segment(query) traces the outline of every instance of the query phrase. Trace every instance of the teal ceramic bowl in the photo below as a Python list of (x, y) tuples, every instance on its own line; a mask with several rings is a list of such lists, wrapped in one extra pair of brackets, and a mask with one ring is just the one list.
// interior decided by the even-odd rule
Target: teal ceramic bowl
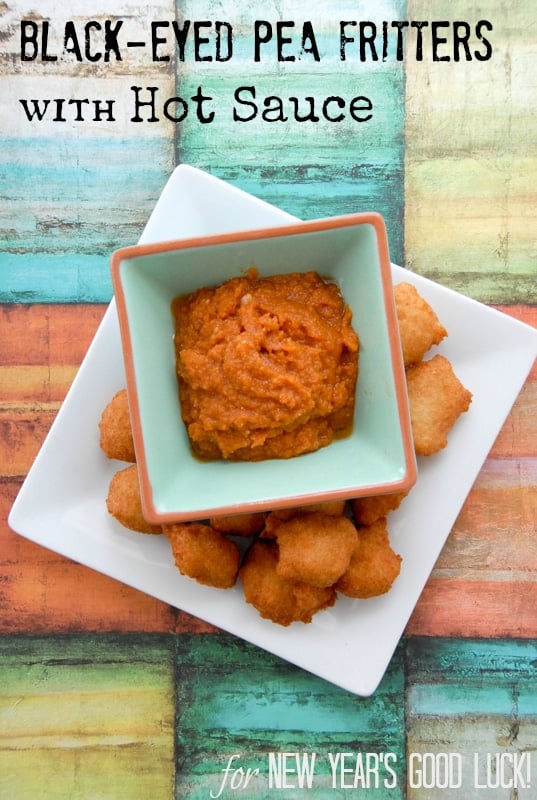
[[(387, 237), (383, 218), (374, 212), (287, 224), (271, 228), (124, 248), (113, 253), (111, 267), (120, 327), (143, 508), (148, 521), (161, 524), (407, 490), (416, 482), (416, 470), (404, 371), (393, 294)], [(360, 367), (352, 433), (317, 451), (288, 459), (274, 459), (257, 462), (200, 461), (192, 455), (179, 404), (173, 343), (174, 327), (170, 306), (174, 297), (239, 276), (254, 265), (260, 276), (316, 270), (323, 277), (336, 281), (353, 313), (353, 325), (360, 338)]]

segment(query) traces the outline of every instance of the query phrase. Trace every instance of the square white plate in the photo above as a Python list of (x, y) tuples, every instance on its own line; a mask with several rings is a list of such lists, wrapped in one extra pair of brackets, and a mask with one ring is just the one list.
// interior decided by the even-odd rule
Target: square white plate
[[(537, 331), (501, 313), (394, 265), (393, 282), (411, 281), (433, 307), (450, 334), (438, 349), (450, 359), (457, 375), (473, 395), (472, 405), (453, 428), (447, 449), (418, 463), (418, 481), (398, 511), (388, 517), (392, 546), (403, 556), (402, 571), (389, 594), (363, 601), (340, 597), (334, 607), (316, 615), (309, 626), (298, 623), (285, 628), (262, 619), (244, 600), (240, 583), (230, 591), (206, 588), (177, 573), (166, 537), (136, 534), (121, 527), (106, 511), (105, 501), (111, 476), (124, 464), (109, 461), (99, 449), (98, 423), (102, 410), (116, 391), (126, 385), (115, 302), (111, 303), (64, 402), (10, 512), (9, 523), (13, 530), (33, 541), (207, 621), (358, 695), (369, 696), (378, 686), (424, 586), (467, 495), (530, 370), (537, 353)], [(144, 243), (294, 222), (295, 218), (195, 168), (181, 164), (171, 175), (140, 239)]]

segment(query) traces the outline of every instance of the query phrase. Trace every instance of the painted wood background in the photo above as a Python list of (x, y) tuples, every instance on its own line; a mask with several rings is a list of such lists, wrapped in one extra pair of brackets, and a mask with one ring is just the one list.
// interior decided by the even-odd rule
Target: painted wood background
[[(349, 796), (349, 791), (328, 786), (328, 752), (390, 752), (397, 758), (397, 786), (371, 786), (357, 796), (425, 800), (455, 796), (455, 791), (414, 785), (412, 754), (452, 752), (462, 756), (466, 797), (532, 800), (537, 790), (537, 374), (534, 367), (464, 505), (377, 694), (361, 701), (192, 617), (16, 536), (7, 526), (8, 512), (92, 339), (112, 293), (107, 262), (112, 248), (135, 242), (174, 164), (192, 163), (304, 218), (374, 206), (387, 218), (393, 260), (535, 326), (537, 258), (536, 101), (537, 14), (534, 3), (401, 0), (307, 3), (298, 0), (258, 3), (176, 0), (116, 3), (113, 16), (128, 20), (133, 39), (142, 38), (150, 19), (228, 19), (238, 33), (236, 54), (230, 64), (155, 62), (136, 49), (116, 65), (20, 62), (20, 19), (50, 20), (55, 28), (67, 20), (110, 19), (109, 6), (98, 0), (75, 0), (68, 9), (55, 0), (8, 0), (1, 4), (0, 244), (0, 798), (203, 798), (217, 792), (228, 757), (239, 754), (236, 764), (253, 773), (249, 788), (226, 795), (267, 799), (279, 793), (266, 783), (269, 752), (319, 753), (318, 781), (312, 789), (285, 790), (285, 798)], [(200, 83), (224, 104), (235, 86), (255, 84), (260, 93), (370, 95), (375, 98), (375, 119), (366, 125), (314, 126), (249, 124), (239, 128), (224, 115), (203, 127), (191, 115), (180, 126), (166, 120), (136, 125), (121, 115), (115, 123), (25, 121), (18, 97), (108, 97), (128, 106), (131, 85), (156, 86), (163, 96), (192, 93)], [(330, 44), (337, 19), (490, 19), (494, 25), (494, 59), (482, 64), (389, 59), (366, 65), (339, 62)], [(314, 20), (324, 59), (277, 64), (272, 53), (253, 66), (248, 31), (254, 19)], [(527, 786), (472, 787), (475, 752), (534, 756)]]

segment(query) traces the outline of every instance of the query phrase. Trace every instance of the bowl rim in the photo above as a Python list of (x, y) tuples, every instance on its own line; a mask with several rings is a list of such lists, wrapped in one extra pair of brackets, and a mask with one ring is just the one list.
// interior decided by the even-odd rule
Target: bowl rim
[[(140, 495), (144, 516), (151, 524), (171, 524), (221, 516), (256, 512), (363, 496), (377, 495), (410, 490), (417, 480), (417, 462), (414, 448), (407, 388), (393, 288), (390, 256), (385, 221), (379, 212), (365, 211), (315, 219), (222, 233), (180, 238), (148, 243), (141, 243), (119, 248), (112, 253), (110, 260), (112, 282), (116, 303), (125, 370), (132, 430), (140, 488)], [(384, 483), (362, 484), (349, 495), (349, 489), (327, 489), (325, 493), (317, 491), (300, 495), (287, 495), (277, 500), (232, 502), (225, 506), (209, 507), (194, 512), (159, 510), (154, 503), (152, 486), (148, 469), (135, 374), (134, 359), (127, 305), (122, 283), (121, 266), (124, 261), (136, 258), (184, 250), (237, 242), (276, 238), (358, 225), (371, 225), (375, 231), (379, 257), (380, 281), (386, 318), (389, 349), (403, 453), (404, 473), (400, 479)]]

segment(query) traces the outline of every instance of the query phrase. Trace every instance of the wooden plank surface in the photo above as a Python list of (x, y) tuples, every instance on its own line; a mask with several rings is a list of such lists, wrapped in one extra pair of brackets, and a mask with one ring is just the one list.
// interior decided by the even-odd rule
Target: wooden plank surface
[[(537, 689), (535, 665), (536, 649), (535, 642), (467, 640), (463, 642), (447, 639), (411, 639), (407, 647), (407, 672), (409, 680), (406, 700), (407, 712), (407, 746), (409, 781), (408, 800), (427, 800), (452, 794), (472, 800), (483, 797), (500, 800), (517, 797), (531, 799), (535, 786), (535, 768), (531, 761), (534, 756), (537, 733)], [(434, 788), (423, 784), (423, 756), (427, 753), (434, 755), (454, 753), (457, 759), (450, 787), (440, 788), (447, 775), (441, 772)], [(431, 781), (432, 774), (429, 768), (425, 778)], [(486, 768), (489, 755), (491, 768)], [(513, 769), (518, 762), (520, 770)]]
[[(234, 21), (237, 53), (229, 64), (153, 63), (135, 50), (112, 70), (73, 63), (20, 65), (17, 19), (30, 13), (55, 20), (111, 17), (108, 5), (74, 0), (67, 13), (57, 0), (43, 0), (37, 12), (30, 0), (8, 0), (0, 11), (5, 32), (0, 70), (0, 91), (7, 102), (1, 125), (3, 208), (0, 229), (0, 657), (0, 795), (11, 798), (205, 798), (218, 789), (228, 757), (240, 753), (240, 767), (254, 770), (251, 797), (271, 799), (279, 791), (267, 788), (268, 752), (320, 753), (315, 789), (288, 789), (286, 797), (336, 798), (325, 759), (328, 752), (393, 751), (398, 758), (397, 785), (360, 792), (371, 799), (443, 800), (446, 790), (405, 786), (405, 766), (412, 753), (452, 751), (470, 760), (474, 752), (528, 753), (536, 744), (537, 556), (535, 534), (537, 515), (537, 368), (533, 369), (466, 500), (378, 692), (364, 702), (204, 623), (13, 534), (7, 527), (7, 514), (83, 358), (111, 294), (107, 257), (113, 248), (136, 240), (172, 167), (187, 160), (305, 219), (372, 206), (386, 214), (394, 260), (536, 326), (535, 268), (537, 199), (534, 180), (537, 139), (532, 116), (537, 90), (533, 61), (537, 47), (534, 4), (386, 0), (374, 6), (365, 0), (305, 6), (289, 0), (269, 5), (161, 0), (151, 5), (150, 18), (225, 18)], [(487, 64), (418, 62), (340, 63), (333, 48), (337, 19), (392, 19), (493, 19), (494, 58)], [(124, 116), (115, 124), (31, 123), (15, 109), (17, 98), (88, 94), (113, 98), (124, 107), (132, 82), (157, 85), (162, 97), (204, 86), (219, 102), (216, 122), (201, 126), (191, 115), (181, 127), (168, 122), (132, 126)], [(310, 96), (370, 94), (375, 103), (374, 121), (364, 124), (231, 122), (229, 101), (236, 86), (253, 84), (263, 94)], [(316, 65), (306, 53), (294, 62), (277, 64), (270, 49), (258, 64), (252, 64), (251, 22), (257, 18), (313, 20), (324, 59)], [(537, 778), (533, 767), (533, 786), (478, 790), (466, 771), (463, 797), (530, 800)], [(142, 33), (149, 10), (135, 2), (113, 8)]]
[(167, 637), (69, 636), (52, 637), (16, 636), (0, 638), (0, 669), (2, 677), (0, 696), (0, 796), (7, 798), (53, 797), (58, 800), (96, 797), (114, 800), (150, 797), (156, 800), (171, 800), (173, 789), (174, 728), (174, 675), (173, 644)]
[[(537, 463), (533, 454), (537, 451), (537, 416), (534, 412), (537, 372), (534, 368), (466, 502), (406, 630), (411, 635), (537, 636), (537, 616), (527, 598), (535, 598), (537, 562), (535, 538)], [(4, 481), (4, 526), (12, 500), (41, 445), (105, 309), (103, 305), (18, 305), (4, 306), (0, 318), (0, 338), (3, 342), (1, 372), (11, 377), (0, 385), (0, 452)], [(179, 622), (167, 606), (26, 542), (20, 551), (19, 539), (5, 529), (4, 564), (8, 575), (2, 591), (7, 609), (3, 622), (4, 630), (35, 630), (106, 629), (116, 625), (129, 630), (172, 630), (178, 624), (189, 628), (194, 622), (186, 614)], [(110, 603), (95, 604), (89, 591), (79, 608), (65, 603), (63, 598), (85, 573), (91, 584), (113, 594)], [(47, 613), (36, 618), (32, 608), (35, 583), (43, 587), (42, 600)], [(511, 312), (531, 325), (536, 311), (524, 308)], [(14, 553), (24, 555), (27, 571), (22, 571)]]
[[(341, 62), (338, 44), (338, 20), (368, 18), (398, 19), (406, 13), (403, 0), (387, 0), (377, 7), (373, 16), (367, 2), (325, 2), (313, 8), (285, 0), (269, 11), (232, 0), (226, 4), (225, 19), (233, 20), (235, 42), (233, 59), (226, 70), (218, 63), (195, 64), (188, 62), (179, 66), (180, 84), (183, 96), (190, 96), (200, 84), (207, 95), (217, 99), (218, 112), (211, 124), (200, 126), (195, 118), (190, 116), (184, 121), (177, 143), (177, 160), (193, 164), (207, 170), (301, 218), (308, 219), (336, 214), (375, 209), (384, 214), (389, 232), (392, 259), (402, 264), (403, 219), (404, 105), (404, 72), (402, 63), (392, 60), (357, 65), (355, 57)], [(364, 95), (373, 101), (374, 113), (371, 121), (359, 124), (348, 117), (337, 125), (321, 118), (315, 122), (295, 122), (287, 100), (291, 95), (299, 99), (301, 113), (305, 114), (304, 98), (313, 96), (317, 110), (327, 96), (339, 96), (347, 102), (355, 96)], [(285, 30), (294, 41), (285, 52), (296, 57), (293, 62), (277, 62), (276, 43), (264, 46), (258, 63), (253, 63), (252, 32), (255, 19), (274, 19), (293, 21), (296, 26)], [(234, 91), (240, 86), (255, 86), (258, 115), (249, 122), (233, 122), (232, 113), (235, 107), (243, 118), (251, 108), (243, 108), (234, 101)], [(318, 41), (320, 62), (300, 51), (301, 26), (305, 20), (311, 21)], [(262, 120), (263, 99), (275, 95), (285, 99), (286, 122)], [(193, 0), (177, 1), (177, 11), (189, 19), (200, 13), (200, 5)], [(204, 3), (207, 12), (212, 3)]]
[[(464, 2), (458, 0), (449, 4), (448, 19), (492, 21), (493, 56), (488, 62), (443, 62), (408, 60), (406, 67), (405, 202), (405, 266), (471, 296), (489, 303), (535, 303), (535, 256), (537, 249), (535, 218), (537, 191), (533, 177), (536, 168), (537, 130), (532, 118), (533, 100), (537, 94), (537, 78), (530, 66), (537, 52), (534, 9), (528, 3), (506, 4), (500, 0)], [(408, 0), (407, 11), (410, 19), (429, 19), (432, 5), (424, 0)]]
[[(287, 776), (288, 786), (283, 793), (290, 800), (303, 797), (309, 793), (316, 798), (347, 797), (353, 780), (357, 753), (393, 754), (397, 783), (389, 788), (383, 784), (389, 773), (379, 767), (379, 787), (357, 783), (356, 791), (375, 799), (404, 797), (404, 734), (402, 649), (397, 653), (375, 696), (365, 700), (357, 698), (247, 643), (225, 634), (218, 636), (181, 637), (178, 648), (178, 688), (177, 797), (205, 798), (211, 790), (216, 795), (222, 783), (222, 771), (232, 756), (237, 755), (234, 766), (252, 774), (250, 785), (241, 796), (269, 799), (283, 790), (270, 783), (269, 753), (317, 754), (310, 788), (291, 773)], [(352, 773), (345, 776), (346, 789), (338, 778), (333, 785), (329, 754), (349, 753), (347, 767), (351, 769), (351, 759), (354, 753)], [(229, 780), (223, 797), (232, 796)]]
[[(0, 227), (2, 250), (0, 257), (0, 302), (108, 302), (112, 293), (108, 259), (113, 248), (135, 243), (174, 163), (173, 137), (165, 123), (139, 124), (133, 132), (129, 118), (131, 87), (143, 75), (145, 81), (172, 95), (175, 79), (173, 62), (154, 62), (136, 49), (129, 50), (128, 58), (109, 62), (81, 62), (62, 54), (63, 27), (69, 19), (80, 32), (89, 18), (104, 27), (105, 20), (111, 18), (109, 7), (100, 1), (88, 5), (84, 0), (75, 0), (67, 9), (55, 0), (43, 0), (38, 9), (25, 0), (8, 0), (1, 8), (3, 29), (0, 87), (4, 110), (0, 132), (3, 196), (10, 200), (3, 203)], [(21, 18), (50, 22), (49, 53), (57, 56), (57, 61), (36, 60), (21, 63)], [(123, 9), (133, 41), (145, 35), (147, 7), (134, 3)], [(35, 116), (29, 121), (19, 100), (43, 102), (64, 98), (62, 113), (45, 113), (41, 122)], [(151, 12), (161, 19), (173, 14), (173, 2), (152, 2)], [(94, 101), (113, 102), (113, 121), (94, 112)], [(80, 120), (68, 105), (68, 100), (88, 99)]]

